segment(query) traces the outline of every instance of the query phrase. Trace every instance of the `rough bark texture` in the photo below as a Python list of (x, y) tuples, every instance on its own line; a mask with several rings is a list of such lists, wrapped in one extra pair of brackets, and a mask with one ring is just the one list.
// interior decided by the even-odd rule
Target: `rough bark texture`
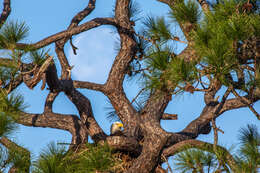
[[(71, 146), (76, 146), (86, 143), (89, 135), (96, 143), (106, 143), (116, 150), (124, 152), (131, 152), (134, 156), (134, 160), (132, 166), (125, 172), (130, 173), (140, 173), (167, 172), (160, 167), (162, 162), (161, 158), (162, 154), (167, 157), (173, 155), (182, 148), (184, 144), (198, 147), (206, 145), (211, 148), (213, 146), (194, 140), (201, 134), (208, 134), (211, 130), (211, 120), (221, 116), (224, 112), (235, 109), (246, 107), (256, 102), (260, 99), (260, 95), (259, 88), (255, 88), (249, 95), (227, 99), (232, 89), (228, 88), (223, 96), (221, 101), (215, 98), (216, 94), (222, 87), (218, 80), (211, 79), (209, 88), (205, 89), (204, 96), (205, 106), (200, 114), (196, 119), (191, 121), (182, 131), (174, 133), (167, 132), (162, 129), (160, 122), (162, 119), (169, 120), (177, 120), (177, 114), (168, 114), (164, 112), (172, 97), (171, 91), (166, 90), (152, 90), (143, 110), (137, 111), (127, 97), (123, 88), (123, 82), (127, 73), (128, 67), (135, 57), (138, 50), (134, 29), (129, 16), (129, 6), (130, 0), (116, 0), (115, 10), (115, 14), (113, 18), (96, 18), (81, 24), (80, 24), (95, 8), (96, 0), (89, 0), (87, 6), (72, 18), (71, 22), (67, 29), (31, 44), (17, 43), (17, 49), (22, 49), (26, 48), (37, 49), (55, 43), (55, 47), (56, 55), (61, 65), (61, 76), (58, 76), (56, 66), (52, 58), (47, 56), (45, 63), (41, 66), (35, 66), (32, 64), (19, 64), (20, 72), (16, 79), (3, 86), (9, 93), (19, 86), (23, 82), (31, 89), (35, 87), (41, 80), (45, 81), (48, 86), (49, 93), (46, 99), (44, 111), (38, 114), (32, 114), (23, 112), (17, 120), (17, 123), (27, 126), (38, 127), (45, 127), (59, 129), (70, 132), (72, 136)], [(120, 49), (114, 61), (107, 80), (105, 84), (98, 84), (86, 81), (76, 81), (71, 78), (71, 67), (67, 59), (64, 49), (64, 45), (69, 41), (75, 54), (77, 49), (72, 42), (72, 36), (102, 25), (111, 25), (115, 27), (120, 37)], [(124, 125), (124, 131), (122, 136), (110, 136), (106, 134), (96, 121), (92, 108), (90, 100), (78, 90), (78, 88), (98, 91), (107, 96), (120, 119)], [(61, 92), (64, 92), (68, 99), (74, 104), (78, 111), (78, 115), (66, 115), (52, 112), (52, 106), (55, 99)], [(193, 42), (189, 35), (194, 26), (190, 23), (186, 23), (180, 25), (183, 32), (189, 42), (188, 47), (177, 56), (188, 61), (197, 58), (192, 47)], [(4, 0), (4, 7), (0, 19), (0, 26), (5, 22), (11, 10), (10, 4), (10, 0)], [(0, 58), (0, 66), (10, 66), (14, 61), (10, 59)], [(209, 12), (209, 7), (205, 0), (198, 0), (205, 12)], [(174, 0), (157, 0), (170, 6), (174, 4)], [(232, 158), (230, 158), (230, 166), (232, 167)], [(10, 172), (15, 171), (13, 167)], [(4, 142), (3, 137), (0, 142)], [(43, 84), (42, 89), (46, 88)], [(35, 67), (33, 71), (29, 70)], [(241, 79), (240, 82), (245, 80)]]

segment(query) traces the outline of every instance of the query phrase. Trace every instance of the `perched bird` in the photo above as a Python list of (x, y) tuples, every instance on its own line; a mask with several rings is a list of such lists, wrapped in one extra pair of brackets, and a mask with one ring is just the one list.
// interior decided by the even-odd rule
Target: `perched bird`
[(110, 130), (110, 134), (113, 135), (117, 135), (115, 136), (122, 135), (122, 130), (123, 124), (120, 122), (114, 122), (111, 127)]

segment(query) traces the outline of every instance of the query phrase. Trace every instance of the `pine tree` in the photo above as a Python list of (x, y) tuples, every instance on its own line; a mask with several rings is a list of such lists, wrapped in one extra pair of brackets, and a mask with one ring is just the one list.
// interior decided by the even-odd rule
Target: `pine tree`
[[(203, 167), (213, 167), (218, 165), (221, 170), (236, 170), (236, 162), (240, 162), (243, 170), (255, 170), (259, 164), (256, 156), (252, 152), (256, 150), (255, 140), (251, 139), (250, 135), (255, 139), (255, 133), (251, 134), (254, 128), (250, 126), (248, 134), (246, 130), (241, 138), (244, 144), (240, 151), (244, 158), (234, 158), (225, 148), (217, 146), (218, 129), (215, 123), (216, 119), (227, 111), (244, 107), (248, 107), (259, 121), (260, 116), (253, 106), (260, 98), (260, 25), (259, 0), (219, 0), (210, 3), (204, 0), (156, 0), (169, 6), (170, 21), (164, 17), (148, 16), (142, 22), (142, 30), (137, 31), (134, 27), (137, 22), (139, 9), (135, 2), (130, 0), (116, 0), (112, 17), (104, 17), (84, 20), (95, 8), (96, 0), (89, 0), (86, 7), (73, 17), (67, 29), (45, 38), (35, 43), (26, 43), (25, 39), (29, 30), (25, 23), (6, 21), (12, 9), (10, 0), (4, 0), (4, 6), (0, 19), (0, 47), (7, 57), (0, 59), (0, 80), (1, 88), (0, 103), (1, 143), (7, 142), (7, 155), (3, 157), (3, 169), (11, 167), (10, 172), (29, 172), (30, 162), (28, 151), (11, 142), (4, 136), (16, 128), (15, 123), (27, 126), (56, 128), (70, 132), (73, 137), (68, 150), (52, 145), (44, 151), (33, 165), (33, 172), (95, 172), (102, 171), (136, 173), (167, 172), (160, 166), (171, 156), (182, 150), (184, 146), (205, 147), (209, 150), (214, 151), (215, 156), (196, 150), (190, 150), (193, 156), (188, 153), (182, 153), (179, 158), (180, 162), (186, 161), (190, 165), (179, 164), (180, 168), (188, 169), (192, 171), (203, 172)], [(112, 25), (120, 37), (120, 45), (108, 78), (105, 84), (101, 84), (84, 81), (75, 81), (71, 75), (72, 66), (68, 62), (64, 46), (68, 41), (76, 55), (78, 49), (73, 44), (72, 37), (101, 25)], [(199, 117), (193, 120), (179, 132), (166, 132), (160, 125), (161, 120), (176, 120), (177, 114), (167, 114), (165, 110), (170, 101), (183, 92), (203, 92), (205, 105)], [(93, 113), (90, 100), (80, 92), (78, 88), (94, 90), (101, 92), (107, 97), (112, 106), (112, 110), (109, 114), (120, 120), (124, 125), (124, 130), (121, 135), (107, 135), (97, 122)], [(49, 92), (46, 99), (43, 113), (35, 114), (27, 113), (24, 106), (22, 97), (14, 94), (16, 88), (23, 83), (31, 90), (42, 81), (41, 89)], [(68, 115), (53, 112), (53, 104), (56, 98), (60, 93), (64, 93), (69, 100), (73, 103), (78, 111), (78, 115)], [(132, 79), (140, 77), (142, 89), (132, 101), (127, 98), (122, 84), (126, 78)], [(201, 134), (209, 134), (213, 128), (215, 144), (209, 144), (195, 139)], [(172, 32), (172, 28), (177, 22), (186, 38), (182, 38)], [(56, 54), (52, 55), (44, 48), (54, 42)], [(186, 44), (186, 48), (180, 53), (176, 53), (174, 46), (178, 44)], [(93, 144), (88, 144), (88, 136), (93, 140)], [(215, 95), (219, 91), (223, 91), (219, 98)], [(56, 67), (59, 63), (61, 67), (59, 74)], [(12, 150), (10, 146), (14, 146), (16, 153)], [(56, 56), (58, 61), (53, 61)]]

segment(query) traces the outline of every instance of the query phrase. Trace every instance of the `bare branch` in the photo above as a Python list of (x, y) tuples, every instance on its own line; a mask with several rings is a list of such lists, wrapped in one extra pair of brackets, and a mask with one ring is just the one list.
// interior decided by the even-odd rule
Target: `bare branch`
[[(71, 73), (71, 68), (66, 57), (64, 50), (64, 46), (66, 42), (70, 39), (70, 42), (73, 49), (74, 54), (76, 54), (76, 49), (77, 49), (72, 43), (72, 39), (71, 35), (70, 37), (65, 37), (62, 39), (55, 42), (55, 50), (60, 62), (62, 69), (61, 79), (70, 79)], [(94, 10), (96, 0), (90, 0), (87, 7), (83, 10), (78, 13), (78, 14), (74, 16), (67, 30), (70, 30), (74, 28), (89, 14)]]
[(164, 113), (161, 118), (161, 119), (166, 120), (177, 120), (178, 119), (178, 115), (176, 114), (172, 114)]
[(248, 103), (247, 103), (244, 101), (242, 101), (243, 99), (251, 100), (252, 104), (253, 103), (259, 100), (260, 100), (260, 97), (257, 95), (253, 97), (253, 98), (247, 95), (245, 96), (240, 96), (244, 99), (239, 98), (236, 98), (228, 99), (223, 106), (224, 107), (220, 110), (219, 114), (221, 114), (229, 110), (237, 109), (240, 108), (244, 107), (248, 107)]
[(0, 17), (0, 26), (2, 26), (4, 24), (8, 17), (11, 11), (11, 4), (10, 0), (4, 0), (3, 5), (4, 7)]
[(44, 39), (33, 44), (31, 44), (17, 43), (17, 48), (23, 49), (29, 47), (36, 49), (42, 48), (43, 47), (55, 42), (63, 38), (69, 37), (70, 38), (72, 36), (83, 32), (97, 27), (103, 25), (116, 25), (116, 23), (114, 19), (112, 18), (96, 18), (83, 24), (73, 28), (69, 30), (65, 30), (50, 36)]
[(93, 90), (99, 91), (103, 92), (104, 90), (104, 85), (100, 84), (98, 84), (90, 82), (82, 81), (78, 81), (74, 80), (73, 82), (73, 86), (76, 88), (83, 88)]
[(260, 119), (260, 115), (259, 114), (251, 105), (252, 102), (245, 97), (241, 97), (234, 89), (232, 89), (232, 93), (238, 98), (240, 99), (240, 101), (247, 105), (247, 106), (254, 114), (258, 119), (259, 121)]

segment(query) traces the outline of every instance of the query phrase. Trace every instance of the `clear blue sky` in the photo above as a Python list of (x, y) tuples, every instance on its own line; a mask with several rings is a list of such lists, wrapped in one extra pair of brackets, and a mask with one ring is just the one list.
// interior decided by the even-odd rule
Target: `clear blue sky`
[[(30, 28), (30, 34), (26, 42), (35, 42), (40, 40), (47, 36), (63, 30), (69, 25), (71, 19), (75, 14), (86, 6), (88, 1), (84, 0), (47, 0), (43, 1), (35, 0), (12, 0), (12, 12), (8, 20), (25, 21)], [(101, 83), (105, 82), (111, 65), (115, 56), (114, 46), (117, 36), (110, 27), (101, 27), (81, 34), (74, 38), (74, 44), (79, 48), (78, 55), (74, 56), (69, 45), (66, 46), (66, 53), (71, 64), (75, 66), (72, 72), (73, 79), (84, 80)], [(162, 126), (168, 131), (176, 132), (185, 127), (188, 123), (199, 115), (203, 108), (204, 104), (202, 95), (198, 93), (192, 94), (185, 94), (173, 99), (167, 108), (168, 113), (178, 113), (178, 120), (162, 121)], [(27, 148), (36, 156), (42, 148), (51, 141), (62, 142), (70, 142), (71, 137), (69, 133), (60, 130), (45, 128), (35, 128), (21, 126), (13, 135), (13, 139)], [(227, 112), (217, 119), (217, 124), (226, 134), (219, 134), (219, 143), (228, 146), (237, 142), (238, 129), (245, 126), (246, 124), (253, 123), (260, 127), (260, 123), (255, 117), (247, 108)], [(94, 113), (100, 126), (108, 133), (111, 123), (106, 118), (105, 109), (108, 105), (106, 101), (106, 97), (103, 94), (87, 90), (81, 90), (91, 101)], [(29, 105), (28, 112), (39, 113), (43, 111), (44, 102), (47, 95), (46, 91), (42, 92), (39, 85), (32, 90), (30, 90), (23, 85), (16, 91), (25, 95), (25, 102)], [(141, 18), (147, 15), (167, 16), (168, 8), (164, 5), (153, 0), (141, 0), (139, 1), (142, 12)], [(107, 17), (112, 15), (112, 8), (114, 0), (97, 0), (96, 9), (86, 20), (96, 17)], [(54, 111), (61, 113), (73, 113), (77, 114), (75, 107), (61, 93), (54, 103)], [(127, 95), (130, 99), (134, 97), (138, 88), (134, 81), (125, 85)], [(201, 135), (199, 139), (210, 142), (214, 141), (212, 133), (208, 135)], [(259, 113), (260, 111), (260, 102), (254, 106)], [(179, 32), (178, 26), (173, 26), (173, 31)], [(178, 49), (184, 48), (180, 43)], [(51, 45), (52, 51), (53, 52), (53, 45)]]

